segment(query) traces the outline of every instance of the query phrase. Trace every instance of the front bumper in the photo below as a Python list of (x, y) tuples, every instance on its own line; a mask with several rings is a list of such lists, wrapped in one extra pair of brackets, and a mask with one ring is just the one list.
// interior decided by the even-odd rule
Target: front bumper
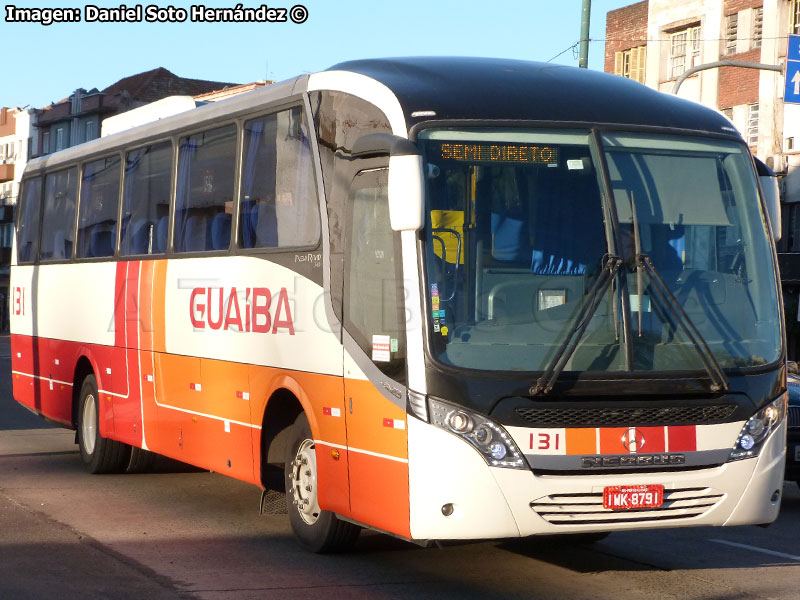
[[(695, 470), (593, 475), (535, 475), (532, 471), (489, 467), (472, 447), (452, 434), (409, 416), (408, 420), (411, 535), (416, 539), (478, 539), (550, 534), (674, 527), (725, 525), (765, 524), (777, 519), (784, 470), (786, 422), (771, 434), (758, 457)], [(664, 484), (666, 500), (661, 508), (632, 511), (613, 511), (602, 508), (602, 494), (604, 486)]]

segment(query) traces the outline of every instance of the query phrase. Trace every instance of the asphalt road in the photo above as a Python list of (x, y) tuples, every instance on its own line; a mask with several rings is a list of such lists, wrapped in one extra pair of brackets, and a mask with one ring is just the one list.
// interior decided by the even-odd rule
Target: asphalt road
[(259, 489), (216, 474), (202, 472), (107, 476), (90, 476), (83, 471), (72, 432), (50, 427), (11, 401), (7, 338), (0, 338), (0, 598), (197, 598), (220, 599), (279, 598), (445, 598), (728, 599), (797, 598), (800, 594), (800, 488), (787, 482), (780, 519), (771, 527), (707, 528), (617, 533), (594, 545), (565, 544), (547, 538), (453, 544), (425, 549), (372, 531), (363, 534), (353, 554), (317, 557), (300, 549), (293, 540), (278, 497), (270, 514), (258, 517)]

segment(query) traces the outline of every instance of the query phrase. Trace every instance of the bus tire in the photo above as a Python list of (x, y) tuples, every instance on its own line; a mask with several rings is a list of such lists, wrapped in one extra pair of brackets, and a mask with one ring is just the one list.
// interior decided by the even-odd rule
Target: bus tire
[(77, 437), (82, 461), (87, 471), (92, 474), (111, 473), (120, 473), (126, 468), (130, 457), (130, 446), (123, 443), (105, 438), (99, 433), (99, 395), (95, 375), (89, 375), (84, 379), (81, 389), (79, 400), (77, 425), (78, 433)]
[(131, 447), (130, 456), (125, 472), (131, 474), (137, 474), (148, 473), (153, 470), (156, 456), (153, 452), (136, 447)]
[(315, 444), (306, 415), (302, 413), (290, 428), (286, 444), (284, 470), (286, 486), (286, 503), (293, 533), (302, 546), (313, 552), (322, 553), (344, 551), (352, 548), (360, 532), (360, 527), (341, 520), (332, 512), (320, 509), (317, 500), (317, 480)]

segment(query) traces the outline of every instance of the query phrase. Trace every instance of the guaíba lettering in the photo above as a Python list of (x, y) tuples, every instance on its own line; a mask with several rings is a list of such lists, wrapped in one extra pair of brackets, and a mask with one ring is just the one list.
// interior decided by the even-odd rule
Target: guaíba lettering
[(276, 298), (268, 288), (233, 288), (193, 288), (190, 297), (189, 315), (191, 323), (195, 330), (205, 329), (253, 333), (265, 333), (270, 334), (286, 333), (296, 335), (286, 288), (281, 288)]

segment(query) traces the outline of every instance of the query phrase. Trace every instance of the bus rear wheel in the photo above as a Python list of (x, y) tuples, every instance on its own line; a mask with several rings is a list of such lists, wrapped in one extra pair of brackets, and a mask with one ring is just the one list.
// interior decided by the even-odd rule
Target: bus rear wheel
[(105, 438), (99, 432), (99, 395), (95, 375), (89, 375), (84, 379), (81, 389), (78, 410), (77, 428), (78, 432), (78, 443), (82, 461), (87, 471), (92, 474), (111, 473), (119, 473), (127, 466), (130, 455), (130, 446), (123, 443)]
[(286, 445), (284, 473), (287, 493), (286, 499), (290, 522), (294, 535), (306, 549), (319, 553), (334, 552), (348, 550), (353, 546), (360, 532), (360, 527), (338, 519), (334, 513), (320, 509), (318, 502), (318, 493), (315, 443), (305, 414), (301, 414), (290, 429)]

